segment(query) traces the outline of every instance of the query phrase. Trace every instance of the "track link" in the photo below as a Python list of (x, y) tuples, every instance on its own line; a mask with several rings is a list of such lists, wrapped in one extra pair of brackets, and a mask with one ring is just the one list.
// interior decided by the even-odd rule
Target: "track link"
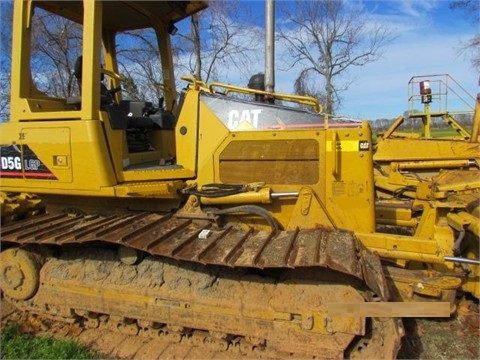
[(228, 342), (222, 339), (213, 338), (208, 332), (196, 331), (167, 333), (158, 329), (150, 328), (144, 323), (135, 324), (136, 330), (132, 327), (128, 330), (113, 319), (106, 315), (95, 318), (84, 318), (77, 316), (70, 319), (51, 317), (36, 313), (31, 310), (21, 311), (7, 300), (2, 299), (2, 329), (10, 323), (22, 324), (23, 330), (41, 335), (71, 340), (88, 347), (92, 348), (105, 358), (128, 359), (156, 359), (167, 358), (190, 359), (243, 359), (260, 358), (269, 359), (290, 357), (290, 354), (268, 350), (263, 346), (251, 343), (240, 337), (232, 339)]

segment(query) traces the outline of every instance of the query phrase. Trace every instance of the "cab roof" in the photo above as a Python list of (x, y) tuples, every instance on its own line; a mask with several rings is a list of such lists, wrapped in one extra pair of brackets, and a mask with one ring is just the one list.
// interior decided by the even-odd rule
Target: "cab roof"
[[(151, 27), (153, 22), (152, 19), (168, 24), (170, 22), (176, 22), (185, 18), (201, 10), (205, 9), (208, 5), (207, 1), (112, 1), (103, 1), (103, 28), (113, 31), (121, 31), (139, 29)], [(82, 23), (83, 19), (83, 1), (66, 1), (33, 1), (34, 7), (39, 7), (69, 19), (78, 23)]]

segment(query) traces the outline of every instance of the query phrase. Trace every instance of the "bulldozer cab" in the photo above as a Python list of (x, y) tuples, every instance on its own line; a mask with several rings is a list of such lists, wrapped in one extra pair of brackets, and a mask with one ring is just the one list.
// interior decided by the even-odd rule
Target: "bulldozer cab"
[[(206, 1), (15, 1), (13, 32), (11, 99), (11, 120), (3, 127), (2, 153), (18, 160), (22, 166), (2, 169), (7, 186), (10, 181), (51, 179), (60, 184), (70, 184), (73, 189), (93, 190), (104, 189), (104, 195), (112, 197), (112, 186), (127, 181), (151, 180), (154, 173), (135, 175), (127, 172), (135, 164), (158, 160), (168, 162), (173, 155), (175, 144), (173, 131), (177, 102), (170, 36), (176, 30), (175, 23), (207, 7)], [(152, 47), (147, 55), (150, 68), (154, 91), (148, 100), (141, 97), (139, 90), (132, 100), (123, 98), (122, 89), (135, 87), (132, 74), (145, 70), (146, 63), (134, 62), (127, 56), (134, 51), (141, 52), (139, 45), (142, 41)], [(173, 177), (184, 178), (193, 174), (180, 171)], [(37, 189), (44, 187), (40, 182), (30, 186)], [(78, 175), (86, 170), (95, 176)], [(57, 54), (54, 60), (48, 58), (53, 52)], [(24, 182), (21, 186), (29, 188), (29, 184)], [(33, 165), (25, 168), (24, 163)], [(123, 62), (118, 61), (123, 54)]]
[[(162, 86), (166, 103), (173, 107), (176, 96), (170, 39), (170, 35), (176, 28), (174, 23), (206, 7), (206, 2), (202, 1), (191, 2), (183, 1), (176, 2), (170, 1), (107, 1), (103, 2), (79, 1), (24, 1), (15, 3), (15, 16), (13, 49), (14, 59), (12, 69), (13, 76), (12, 100), (27, 104), (21, 109), (22, 117), (12, 112), (12, 119), (32, 120), (49, 119), (56, 116), (62, 118), (99, 119), (100, 102), (101, 98), (99, 82), (106, 76), (111, 90), (119, 87), (122, 79), (118, 72), (117, 52), (125, 51), (125, 40), (119, 48), (117, 38), (149, 28), (155, 35), (156, 50), (163, 74)], [(64, 51), (66, 60), (71, 60), (73, 55), (77, 60), (74, 71), (83, 94), (81, 106), (69, 106), (72, 100), (59, 98), (49, 95), (45, 77), (33, 74), (31, 65), (36, 59), (36, 50), (33, 46), (33, 38), (37, 36), (44, 37), (47, 46), (57, 46), (56, 51)], [(52, 34), (50, 28), (38, 29), (39, 25), (47, 22), (59, 23), (74, 37), (52, 41), (47, 37)], [(120, 103), (122, 99), (122, 92), (116, 92), (114, 98), (115, 102)], [(50, 114), (64, 111), (73, 111), (67, 115)], [(18, 106), (12, 106), (13, 111), (18, 110)], [(135, 46), (130, 39), (130, 47)], [(76, 27), (76, 31), (71, 31), (72, 27)], [(47, 88), (46, 93), (41, 88)]]

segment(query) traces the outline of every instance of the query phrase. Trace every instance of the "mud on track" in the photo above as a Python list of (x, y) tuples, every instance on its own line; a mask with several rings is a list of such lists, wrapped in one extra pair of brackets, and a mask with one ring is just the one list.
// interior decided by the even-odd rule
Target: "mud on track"
[(242, 353), (245, 349), (241, 349), (241, 345), (229, 347), (225, 352), (209, 348), (209, 344), (196, 344), (194, 338), (183, 337), (177, 342), (171, 341), (174, 339), (153, 338), (144, 334), (135, 335), (129, 335), (104, 327), (92, 329), (83, 329), (77, 324), (69, 324), (54, 321), (34, 315), (29, 315), (20, 312), (6, 300), (1, 299), (1, 329), (11, 323), (17, 323), (21, 325), (21, 332), (60, 339), (72, 340), (84, 346), (94, 349), (103, 357), (112, 359), (222, 359), (283, 358), (289, 354), (259, 352), (252, 348), (246, 353)]
[[(248, 354), (242, 354), (239, 345), (225, 351), (221, 351), (209, 349), (207, 344), (199, 345), (194, 343), (193, 339), (183, 339), (178, 344), (162, 338), (154, 339), (141, 334), (136, 336), (126, 335), (106, 328), (90, 329), (82, 329), (76, 324), (68, 324), (55, 322), (32, 315), (28, 316), (19, 312), (8, 302), (0, 300), (1, 330), (9, 323), (20, 323), (22, 331), (38, 335), (73, 340), (85, 346), (92, 348), (106, 358), (123, 359), (240, 359), (257, 358), (286, 358), (289, 354), (268, 354), (254, 350)], [(404, 319), (406, 334), (402, 341), (402, 347), (399, 353), (398, 359), (480, 359), (480, 339), (479, 306), (478, 301), (470, 299), (461, 303), (458, 315), (449, 319)]]

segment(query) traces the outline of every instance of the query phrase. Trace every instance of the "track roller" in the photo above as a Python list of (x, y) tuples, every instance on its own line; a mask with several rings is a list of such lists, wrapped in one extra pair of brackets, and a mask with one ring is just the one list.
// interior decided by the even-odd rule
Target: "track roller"
[(27, 300), (34, 296), (38, 289), (40, 280), (40, 276), (39, 272), (42, 265), (42, 260), (40, 256), (27, 250), (19, 248), (11, 248), (4, 251), (0, 254), (0, 280), (1, 288), (5, 295), (16, 300)]

